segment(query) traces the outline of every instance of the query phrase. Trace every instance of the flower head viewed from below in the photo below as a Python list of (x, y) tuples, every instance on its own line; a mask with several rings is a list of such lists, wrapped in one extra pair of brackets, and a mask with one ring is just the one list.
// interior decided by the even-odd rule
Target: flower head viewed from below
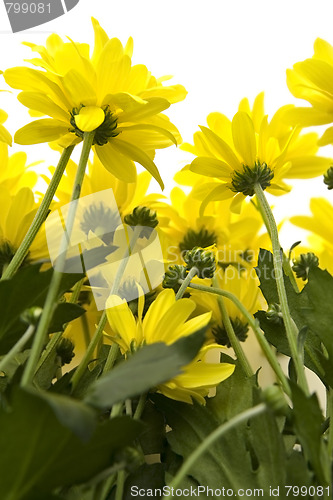
[[(107, 313), (109, 323), (113, 333), (112, 340), (118, 343), (123, 353), (132, 352), (145, 344), (160, 342), (171, 344), (180, 338), (191, 334), (207, 326), (211, 316), (210, 312), (188, 319), (195, 309), (195, 303), (189, 299), (176, 300), (173, 290), (163, 290), (150, 306), (144, 318), (142, 316), (144, 301), (143, 296), (139, 305), (138, 320), (135, 319), (126, 301), (115, 295), (110, 297), (107, 304), (108, 308)], [(196, 358), (184, 368), (184, 372), (173, 379), (159, 386), (157, 390), (171, 399), (191, 403), (193, 398), (203, 405), (210, 388), (214, 387), (227, 378), (233, 373), (235, 366), (227, 363), (209, 363), (205, 359), (208, 352), (220, 347), (216, 344), (211, 344), (201, 348)]]
[(40, 58), (34, 58), (29, 62), (43, 70), (21, 67), (12, 68), (5, 71), (4, 76), (7, 83), (12, 87), (24, 91), (19, 94), (19, 101), (31, 110), (33, 116), (50, 116), (31, 122), (16, 132), (15, 141), (20, 144), (33, 144), (56, 141), (62, 148), (81, 142), (85, 132), (95, 131), (94, 140), (94, 150), (103, 164), (113, 175), (126, 182), (135, 182), (136, 172), (134, 162), (138, 162), (151, 173), (163, 189), (163, 183), (154, 161), (155, 150), (177, 144), (181, 140), (178, 130), (162, 112), (173, 103), (183, 100), (187, 93), (181, 85), (164, 85), (166, 78), (155, 78), (143, 64), (132, 65), (133, 42), (131, 37), (124, 48), (117, 38), (110, 39), (94, 18), (95, 43), (93, 53), (89, 53), (89, 46), (83, 43), (65, 42), (56, 34), (50, 36), (45, 47), (27, 43), (30, 48), (39, 54)]
[[(311, 106), (307, 106), (291, 108), (286, 114), (286, 119), (295, 125), (299, 124), (304, 127), (316, 125), (325, 125), (333, 122), (333, 46), (323, 39), (317, 38), (314, 44), (314, 53), (312, 57), (298, 63), (294, 64), (293, 69), (287, 69), (287, 84), (290, 91), (295, 97), (308, 101)], [(333, 143), (333, 127), (329, 127), (317, 143), (321, 146)]]
[(318, 149), (316, 133), (301, 134), (301, 128), (287, 125), (284, 120), (285, 111), (291, 106), (284, 106), (277, 111), (270, 121), (264, 111), (264, 97), (263, 92), (256, 97), (252, 110), (247, 99), (241, 101), (238, 111), (231, 121), (223, 114), (216, 112), (208, 115), (207, 120), (208, 127), (202, 126), (201, 131), (194, 134), (194, 145), (183, 144), (181, 148), (197, 156), (188, 168), (193, 172), (213, 179), (195, 186), (192, 194), (203, 201), (202, 208), (202, 213), (209, 202), (213, 201), (234, 198), (231, 204), (231, 210), (238, 211), (245, 197), (253, 195), (255, 183), (260, 184), (263, 189), (275, 195), (280, 195), (290, 191), (290, 187), (285, 183), (285, 179), (311, 178), (323, 174), (329, 167), (331, 160), (324, 157), (316, 156)]

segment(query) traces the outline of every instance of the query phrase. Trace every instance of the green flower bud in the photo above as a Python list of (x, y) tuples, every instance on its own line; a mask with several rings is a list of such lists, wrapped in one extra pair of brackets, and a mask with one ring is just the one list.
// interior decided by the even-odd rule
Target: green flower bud
[(331, 166), (324, 175), (324, 182), (329, 190), (333, 189), (333, 166)]
[(278, 324), (282, 324), (283, 322), (283, 317), (281, 309), (280, 304), (276, 303), (272, 303), (271, 305), (270, 303), (266, 312), (266, 318), (273, 323)]
[(184, 280), (185, 279), (187, 275), (187, 271), (185, 267), (186, 266), (174, 265), (170, 265), (164, 276), (164, 278), (162, 284), (163, 288), (171, 288), (177, 293), (181, 285), (180, 280)]
[(156, 212), (152, 210), (147, 207), (140, 207), (138, 206), (133, 209), (132, 213), (125, 216), (124, 219), (125, 223), (131, 226), (142, 226), (143, 228), (140, 236), (143, 237), (149, 238), (152, 230), (154, 228), (158, 225), (158, 221)]
[(297, 278), (302, 278), (303, 281), (307, 280), (309, 271), (312, 268), (318, 267), (319, 263), (318, 257), (312, 252), (309, 252), (305, 254), (301, 254), (298, 258), (293, 260), (292, 270), (296, 273)]
[(56, 348), (56, 352), (59, 357), (61, 361), (61, 365), (69, 364), (72, 360), (75, 355), (74, 352), (74, 345), (72, 341), (68, 338), (62, 337), (58, 344)]
[[(245, 342), (248, 336), (247, 333), (249, 329), (248, 323), (244, 323), (238, 318), (234, 318), (236, 319), (229, 318), (236, 336), (240, 342)], [(215, 338), (216, 342), (221, 345), (228, 347), (232, 347), (226, 330), (224, 325), (218, 325), (211, 330)]]
[(186, 268), (188, 271), (194, 267), (197, 269), (197, 275), (200, 279), (209, 278), (213, 278), (216, 268), (216, 260), (214, 251), (215, 245), (211, 247), (203, 248), (195, 247), (191, 250), (186, 252), (184, 256), (184, 260), (187, 265)]
[(259, 183), (264, 190), (271, 185), (271, 181), (274, 176), (274, 174), (270, 167), (269, 168), (265, 162), (261, 163), (258, 160), (252, 168), (246, 165), (243, 165), (243, 171), (234, 171), (231, 183), (231, 190), (234, 192), (240, 192), (247, 196), (247, 195), (252, 196), (254, 195), (254, 188), (255, 184)]

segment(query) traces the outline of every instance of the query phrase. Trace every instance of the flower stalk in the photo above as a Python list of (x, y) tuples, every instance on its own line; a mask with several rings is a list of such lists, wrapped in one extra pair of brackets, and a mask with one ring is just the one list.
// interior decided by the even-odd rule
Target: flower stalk
[(285, 288), (283, 272), (283, 265), (281, 248), (279, 240), (278, 231), (274, 217), (261, 185), (257, 182), (254, 187), (254, 188), (260, 210), (265, 214), (264, 221), (271, 239), (273, 251), (273, 259), (276, 284), (283, 318), (287, 337), (292, 357), (295, 367), (299, 383), (306, 394), (309, 394), (309, 391), (304, 369), (301, 353), (298, 352), (297, 343), (297, 337), (298, 333), (297, 328), (291, 317), (288, 304), (287, 296)]
[(79, 198), (91, 147), (94, 139), (94, 131), (86, 133), (84, 138), (81, 155), (77, 171), (72, 194), (70, 207), (66, 221), (66, 233), (63, 237), (60, 246), (59, 257), (57, 260), (57, 269), (54, 270), (48, 293), (46, 299), (41, 317), (39, 322), (31, 352), (31, 354), (29, 358), (22, 377), (21, 385), (25, 387), (31, 384), (35, 373), (35, 369), (41, 354), (45, 340), (46, 335), (52, 319), (57, 303), (57, 299), (66, 260), (66, 253), (69, 237), (70, 239), (76, 213), (77, 203), (76, 203)]

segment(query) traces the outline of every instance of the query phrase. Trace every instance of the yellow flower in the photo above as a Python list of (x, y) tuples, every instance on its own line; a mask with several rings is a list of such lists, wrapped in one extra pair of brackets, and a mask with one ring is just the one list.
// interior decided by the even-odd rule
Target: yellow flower
[(165, 202), (157, 201), (152, 205), (158, 216), (159, 222), (159, 229), (165, 237), (163, 241), (164, 254), (167, 261), (173, 264), (182, 264), (182, 258), (187, 251), (195, 247), (205, 247), (216, 244), (218, 260), (224, 263), (244, 263), (253, 261), (260, 246), (266, 245), (266, 234), (258, 235), (263, 224), (261, 216), (252, 203), (245, 203), (240, 214), (235, 214), (230, 211), (230, 200), (218, 201), (210, 204), (207, 208), (203, 217), (200, 213), (201, 202), (197, 200), (195, 190), (187, 196), (181, 188), (177, 187), (172, 190), (170, 197), (171, 204)]
[[(333, 215), (333, 206), (326, 198), (312, 198), (310, 202), (311, 216), (292, 216), (290, 222), (312, 233), (308, 238), (310, 248), (306, 251), (313, 251), (319, 258), (319, 265), (323, 268), (327, 268), (330, 273), (333, 273), (333, 229), (332, 225)], [(301, 250), (296, 247), (295, 252), (297, 256), (302, 251), (304, 254), (304, 249)]]
[[(143, 344), (151, 344), (157, 342), (163, 342), (169, 345), (181, 338), (195, 332), (207, 325), (211, 316), (210, 312), (188, 319), (195, 309), (195, 303), (189, 299), (175, 300), (174, 292), (170, 289), (162, 291), (149, 308), (143, 320), (142, 317), (143, 299), (139, 305), (138, 319), (136, 320), (126, 302), (114, 295), (108, 299), (107, 317), (113, 333), (112, 339), (118, 343), (123, 353), (130, 351), (134, 345), (138, 348)], [(205, 405), (205, 398), (208, 394), (210, 388), (214, 387), (233, 373), (234, 365), (223, 363), (210, 363), (205, 361), (207, 352), (219, 347), (215, 344), (202, 347), (195, 359), (183, 368), (183, 373), (175, 377), (171, 380), (157, 387), (157, 391), (170, 398), (189, 403), (194, 399)]]
[(0, 142), (0, 187), (5, 188), (12, 195), (16, 194), (22, 187), (28, 187), (33, 188), (37, 181), (37, 174), (33, 171), (29, 169), (40, 162), (38, 162), (28, 165), (26, 164), (27, 160), (27, 155), (23, 152), (17, 152), (10, 156), (8, 153), (8, 145), (4, 143)]
[(301, 127), (293, 128), (285, 123), (283, 117), (288, 106), (279, 109), (270, 121), (264, 113), (263, 92), (256, 97), (252, 110), (247, 99), (243, 99), (239, 105), (239, 109), (231, 121), (221, 113), (211, 113), (207, 119), (208, 127), (200, 127), (201, 131), (194, 134), (194, 146), (185, 143), (182, 148), (198, 156), (190, 164), (190, 170), (198, 174), (211, 177), (212, 181), (199, 186), (197, 193), (203, 201), (202, 211), (209, 202), (231, 198), (235, 197), (231, 204), (231, 209), (237, 211), (245, 197), (254, 194), (254, 183), (259, 182), (263, 188), (275, 195), (280, 195), (290, 190), (284, 179), (309, 178), (318, 176), (325, 172), (331, 163), (331, 159), (315, 156), (318, 150), (316, 133), (300, 135)]
[(132, 65), (131, 60), (133, 45), (131, 38), (124, 48), (117, 38), (109, 39), (97, 21), (93, 19), (93, 25), (95, 33), (95, 45), (92, 55), (89, 54), (89, 45), (70, 41), (65, 43), (58, 35), (53, 34), (47, 39), (46, 47), (28, 44), (41, 57), (33, 59), (29, 62), (43, 70), (20, 67), (8, 69), (4, 74), (6, 82), (12, 87), (24, 91), (19, 94), (19, 100), (32, 111), (36, 117), (46, 115), (50, 117), (34, 121), (16, 132), (15, 141), (21, 144), (31, 144), (56, 141), (62, 148), (80, 142), (85, 132), (95, 130), (94, 149), (104, 166), (114, 175), (125, 182), (135, 182), (136, 172), (134, 162), (138, 162), (152, 174), (163, 188), (163, 183), (153, 159), (157, 148), (167, 147), (180, 141), (179, 132), (166, 116), (161, 113), (173, 103), (184, 99), (186, 95), (184, 87), (177, 85), (164, 86), (163, 82), (168, 78), (154, 78), (143, 64)]
[[(216, 275), (220, 288), (231, 293), (237, 297), (251, 314), (257, 311), (259, 307), (258, 297), (259, 293), (258, 283), (254, 273), (246, 272), (240, 273), (235, 267), (229, 266), (225, 271), (219, 270)], [(201, 311), (212, 311), (211, 331), (211, 338), (221, 345), (230, 346), (227, 334), (223, 322), (221, 312), (219, 307), (217, 295), (202, 292), (202, 291), (191, 289), (191, 297), (199, 307)], [(246, 341), (248, 329), (248, 324), (246, 319), (236, 306), (228, 299), (223, 299), (231, 322), (234, 328), (236, 334), (240, 341)]]
[[(328, 124), (333, 122), (333, 47), (327, 41), (317, 38), (314, 44), (314, 53), (312, 57), (305, 60), (294, 65), (292, 70), (287, 70), (287, 84), (289, 89), (294, 96), (308, 101), (312, 107), (300, 107), (292, 108), (286, 113), (286, 117), (292, 124), (299, 124), (303, 126), (320, 125)], [(333, 143), (333, 127), (330, 126), (319, 141), (320, 146)]]
[[(1, 208), (0, 215), (0, 272), (2, 272), (9, 262), (20, 245), (31, 224), (39, 205), (35, 202), (33, 193), (31, 189), (27, 187), (22, 187), (13, 197), (9, 190), (0, 184), (0, 204)], [(48, 252), (45, 238), (44, 225), (37, 235), (31, 246), (25, 262), (32, 262), (48, 258)]]
[(2, 143), (6, 144), (10, 146), (12, 145), (12, 138), (10, 134), (7, 130), (3, 125), (3, 123), (7, 120), (8, 116), (6, 112), (1, 109), (0, 110), (0, 144)]

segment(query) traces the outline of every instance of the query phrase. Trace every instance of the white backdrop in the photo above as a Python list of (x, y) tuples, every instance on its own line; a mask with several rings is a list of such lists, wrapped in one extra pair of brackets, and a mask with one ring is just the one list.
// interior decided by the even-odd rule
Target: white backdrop
[[(312, 55), (314, 38), (321, 37), (333, 44), (333, 4), (331, 0), (251, 0), (208, 0), (204, 1), (192, 0), (92, 0), (80, 0), (79, 4), (67, 14), (42, 26), (12, 35), (3, 3), (0, 3), (0, 69), (22, 64), (24, 58), (30, 58), (30, 49), (21, 45), (20, 41), (29, 41), (43, 45), (49, 33), (54, 32), (70, 36), (73, 40), (93, 42), (93, 34), (90, 17), (96, 17), (110, 36), (117, 36), (124, 44), (130, 35), (134, 38), (134, 63), (145, 63), (154, 75), (173, 74), (175, 82), (183, 84), (189, 93), (185, 101), (172, 107), (168, 113), (181, 132), (184, 140), (190, 141), (199, 124), (205, 124), (206, 115), (212, 111), (221, 111), (231, 118), (236, 111), (240, 99), (246, 96), (252, 100), (263, 89), (266, 94), (266, 109), (271, 114), (281, 105), (296, 101), (288, 91), (285, 81), (285, 70), (296, 62)], [(321, 179), (296, 182), (294, 192), (273, 201), (279, 219), (291, 213), (308, 213), (308, 197), (322, 195), (332, 198), (332, 194), (325, 189)], [(188, 161), (190, 157), (175, 147), (158, 153), (156, 160), (166, 184), (166, 192), (171, 191), (173, 173)], [(28, 121), (29, 117), (25, 108), (21, 108), (13, 94), (0, 93), (0, 106), (10, 113), (10, 119), (7, 123), (11, 133)], [(44, 158), (49, 165), (55, 159), (46, 146), (31, 146), (25, 149), (32, 160)], [(286, 247), (298, 237), (298, 232), (286, 226), (283, 243)], [(330, 148), (324, 148), (322, 154), (333, 155)], [(4, 81), (0, 81), (0, 89), (6, 88)]]

